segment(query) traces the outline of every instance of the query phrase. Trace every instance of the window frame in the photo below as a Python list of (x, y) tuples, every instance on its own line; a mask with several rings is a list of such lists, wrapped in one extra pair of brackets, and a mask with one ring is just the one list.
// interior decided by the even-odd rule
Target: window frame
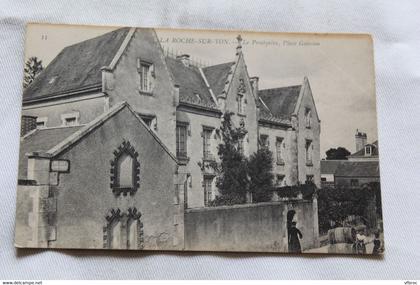
[[(111, 161), (111, 167), (110, 174), (111, 172), (110, 182), (110, 186), (115, 196), (118, 196), (122, 193), (125, 197), (128, 194), (133, 195), (137, 192), (140, 186), (140, 164), (138, 160), (138, 153), (130, 143), (129, 141), (124, 140), (120, 146), (113, 152), (114, 157)], [(132, 174), (132, 183), (131, 187), (123, 186), (120, 185), (120, 176), (119, 161), (123, 155), (129, 155), (132, 160), (131, 176)]]
[[(269, 135), (265, 134), (260, 134), (259, 137), (259, 144), (261, 148), (264, 148), (269, 149)], [(263, 142), (266, 142), (264, 145)]]
[[(285, 181), (285, 175), (283, 174), (276, 174), (276, 186), (278, 187), (282, 187), (285, 185), (283, 185)], [(278, 182), (281, 181), (281, 183)]]
[(305, 155), (306, 165), (309, 166), (313, 166), (313, 141), (309, 139), (306, 139), (305, 142)]
[[(188, 125), (187, 123), (183, 123), (177, 122), (176, 127), (176, 137), (175, 135), (176, 143), (176, 157), (179, 159), (183, 160), (188, 159)], [(182, 152), (180, 147), (181, 145), (181, 137), (179, 132), (180, 128), (184, 130), (184, 133), (185, 141), (183, 142), (184, 148)]]
[[(38, 129), (42, 129), (47, 128), (48, 117), (37, 117), (36, 120), (36, 128)], [(42, 126), (40, 125), (42, 122)]]
[(203, 160), (206, 161), (214, 161), (214, 157), (211, 151), (211, 139), (214, 129), (215, 128), (204, 126), (203, 127), (202, 135), (203, 141), (202, 140), (203, 154)]
[[(208, 207), (210, 202), (213, 201), (213, 188), (212, 186), (214, 177), (212, 176), (203, 176), (203, 182), (204, 200), (204, 206), (207, 207)], [(205, 183), (208, 182), (209, 182), (209, 184)]]
[(305, 109), (305, 126), (307, 129), (311, 129), (312, 125), (312, 112), (311, 108), (307, 107)]
[(138, 84), (138, 88), (139, 92), (143, 94), (152, 95), (154, 87), (154, 81), (155, 75), (154, 66), (152, 62), (144, 60), (137, 58), (137, 62)]
[[(73, 126), (78, 126), (79, 124), (80, 113), (78, 112), (74, 112), (70, 113), (66, 113), (61, 115), (62, 126), (70, 127)], [(67, 120), (70, 119), (74, 119), (74, 124), (67, 124)]]
[(284, 143), (284, 138), (282, 137), (276, 137), (276, 161), (277, 165), (284, 165), (285, 163), (284, 161), (282, 148)]

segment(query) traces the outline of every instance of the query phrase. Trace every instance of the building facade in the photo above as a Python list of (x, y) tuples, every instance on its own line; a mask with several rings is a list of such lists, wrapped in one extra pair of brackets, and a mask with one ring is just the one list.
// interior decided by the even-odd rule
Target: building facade
[(379, 145), (377, 140), (372, 143), (367, 143), (367, 134), (356, 129), (355, 140), (356, 152), (349, 155), (346, 160), (321, 160), (321, 187), (350, 187), (357, 188), (372, 182), (380, 182), (379, 157)]
[[(126, 102), (137, 116), (141, 118), (166, 149), (176, 157), (177, 173), (186, 179), (184, 199), (188, 208), (204, 207), (218, 195), (215, 176), (207, 165), (218, 160), (217, 148), (222, 141), (217, 131), (226, 112), (232, 112), (233, 125), (244, 128), (246, 134), (238, 146), (246, 157), (257, 151), (259, 147), (267, 147), (273, 152), (274, 158), (273, 172), (277, 186), (289, 186), (311, 181), (320, 187), (320, 122), (308, 78), (304, 78), (301, 85), (259, 90), (259, 78), (249, 75), (241, 44), (242, 40), (239, 36), (236, 50), (232, 51), (232, 61), (212, 66), (202, 67), (195, 65), (186, 54), (176, 57), (165, 54), (153, 29), (135, 28), (122, 28), (103, 35), (65, 48), (57, 56), (25, 91), (23, 97), (22, 135), (35, 126), (40, 130), (52, 130), (65, 127), (69, 128), (87, 125), (122, 102)], [(27, 156), (21, 155), (21, 164), (27, 163)], [(122, 130), (129, 132), (128, 127), (121, 125)]]

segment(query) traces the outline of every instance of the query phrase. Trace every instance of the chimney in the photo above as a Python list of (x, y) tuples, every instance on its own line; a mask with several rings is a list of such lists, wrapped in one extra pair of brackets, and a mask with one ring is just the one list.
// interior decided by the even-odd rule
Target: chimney
[(364, 148), (364, 147), (367, 143), (367, 137), (366, 133), (360, 132), (357, 128), (355, 136), (356, 149), (356, 152)]
[(25, 135), (29, 132), (37, 128), (36, 120), (38, 118), (34, 116), (29, 116), (23, 115), (21, 121), (21, 137)]
[(186, 54), (183, 54), (176, 57), (176, 58), (180, 60), (184, 65), (184, 66), (189, 67), (190, 65), (190, 55)]

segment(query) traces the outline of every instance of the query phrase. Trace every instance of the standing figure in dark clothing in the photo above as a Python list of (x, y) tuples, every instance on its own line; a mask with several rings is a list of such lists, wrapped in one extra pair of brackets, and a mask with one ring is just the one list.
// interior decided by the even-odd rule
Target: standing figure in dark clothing
[(289, 252), (294, 253), (301, 253), (301, 247), (299, 239), (302, 239), (303, 236), (299, 229), (296, 228), (296, 222), (292, 222), (291, 226), (289, 229), (288, 234), (289, 248)]
[(379, 234), (377, 231), (375, 234), (375, 239), (373, 240), (374, 246), (372, 253), (373, 255), (377, 255), (381, 253), (380, 252), (381, 242), (379, 238)]

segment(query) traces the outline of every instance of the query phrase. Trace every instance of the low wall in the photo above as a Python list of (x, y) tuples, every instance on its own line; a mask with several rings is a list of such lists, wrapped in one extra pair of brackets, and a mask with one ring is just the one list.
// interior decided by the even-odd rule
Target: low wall
[(192, 250), (215, 251), (245, 251), (284, 252), (288, 252), (287, 229), (287, 215), (289, 211), (296, 211), (293, 220), (297, 222), (297, 228), (303, 233), (303, 238), (301, 244), (303, 250), (318, 246), (317, 205), (316, 200), (312, 201), (299, 200), (297, 201), (286, 201), (218, 207), (187, 209), (185, 213), (185, 250)]

